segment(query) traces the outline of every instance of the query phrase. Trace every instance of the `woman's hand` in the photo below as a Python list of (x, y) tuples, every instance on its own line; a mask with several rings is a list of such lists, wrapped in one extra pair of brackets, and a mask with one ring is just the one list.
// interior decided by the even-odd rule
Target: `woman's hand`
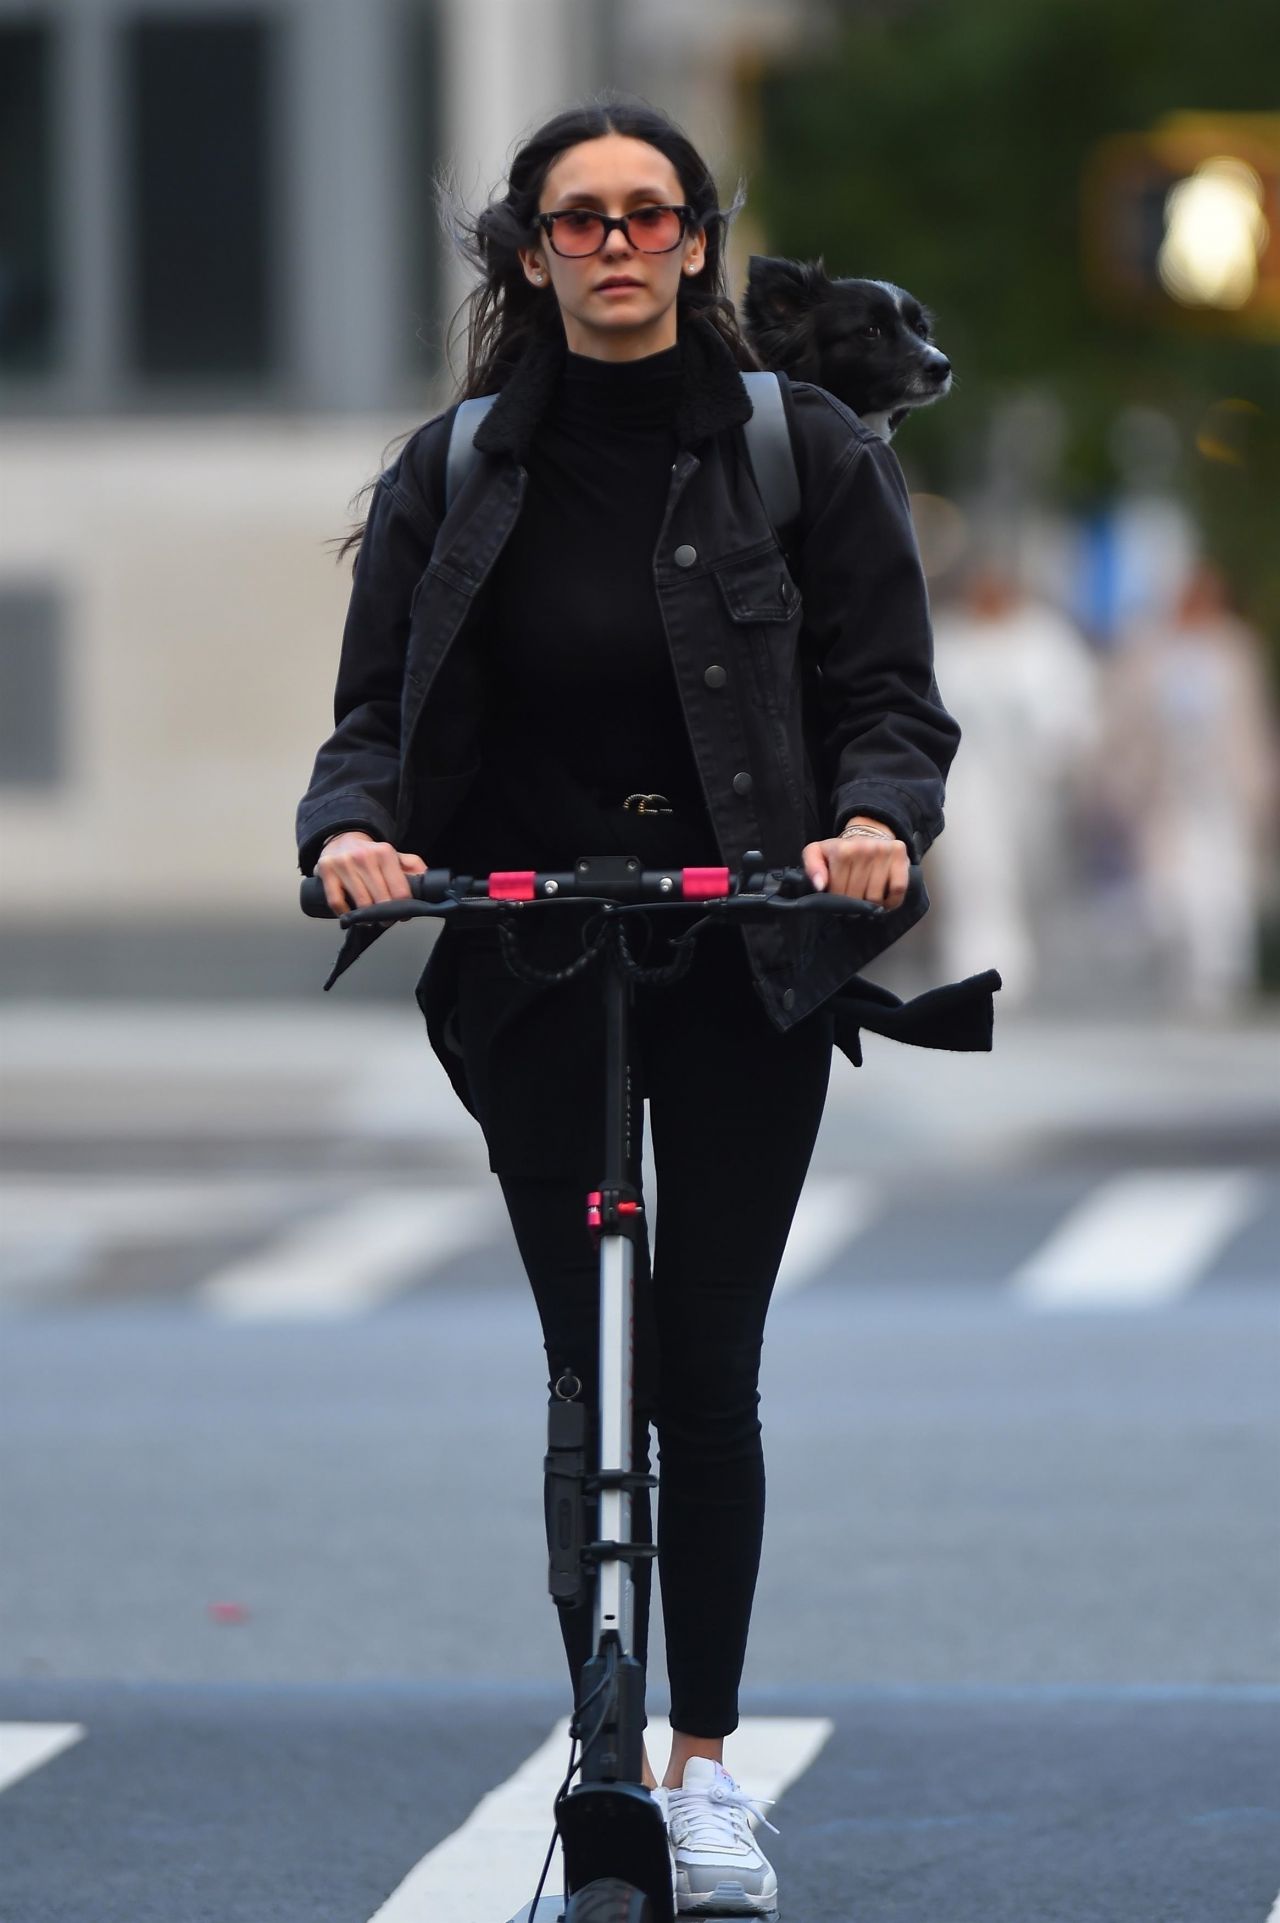
[(893, 910), (905, 900), (908, 882), (909, 860), (906, 845), (883, 823), (869, 816), (855, 815), (846, 824), (846, 829), (856, 825), (878, 830), (883, 840), (873, 838), (870, 834), (844, 835), (805, 844), (802, 858), (807, 873), (814, 887), (869, 901)]
[(391, 899), (407, 899), (411, 894), (405, 875), (425, 873), (427, 863), (417, 854), (397, 852), (389, 842), (380, 842), (361, 830), (347, 830), (329, 838), (315, 864), (315, 875), (322, 880), (328, 905), (336, 917), (356, 908)]

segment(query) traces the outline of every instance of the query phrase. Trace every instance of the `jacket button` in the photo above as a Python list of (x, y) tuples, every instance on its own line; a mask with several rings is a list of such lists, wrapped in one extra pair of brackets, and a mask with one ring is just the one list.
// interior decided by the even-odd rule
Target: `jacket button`
[(753, 779), (749, 772), (738, 772), (733, 778), (732, 786), (735, 793), (744, 796), (750, 793), (753, 787)]
[(726, 670), (722, 665), (714, 664), (706, 669), (704, 673), (704, 683), (711, 688), (719, 688), (725, 685), (727, 678)]
[(688, 544), (680, 544), (674, 551), (673, 559), (678, 567), (687, 568), (693, 565), (697, 558), (696, 548)]
[(795, 998), (795, 991), (788, 987), (783, 993), (781, 998), (783, 1008), (788, 1011), (794, 1006)]

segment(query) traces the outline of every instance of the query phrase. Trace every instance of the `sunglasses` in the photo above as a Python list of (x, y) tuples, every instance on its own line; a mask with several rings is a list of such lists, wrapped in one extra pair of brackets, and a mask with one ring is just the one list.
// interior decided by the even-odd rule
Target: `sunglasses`
[(535, 216), (534, 224), (543, 229), (553, 250), (562, 257), (578, 258), (598, 253), (613, 229), (621, 229), (628, 244), (640, 252), (657, 254), (671, 251), (679, 245), (692, 218), (692, 209), (686, 205), (654, 205), (642, 207), (622, 216), (608, 216), (586, 209), (577, 208)]

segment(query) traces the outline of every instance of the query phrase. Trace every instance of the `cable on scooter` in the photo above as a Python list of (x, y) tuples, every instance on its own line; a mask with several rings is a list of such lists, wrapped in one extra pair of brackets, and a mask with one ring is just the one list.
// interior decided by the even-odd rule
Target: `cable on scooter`
[[(568, 1771), (555, 1796), (553, 1807), (558, 1807), (560, 1801), (568, 1791), (574, 1776), (580, 1768), (587, 1749), (593, 1744), (616, 1706), (616, 1656), (611, 1649), (609, 1666), (604, 1677), (576, 1708), (570, 1723), (571, 1747)], [(609, 1689), (610, 1693), (602, 1715), (588, 1742), (583, 1744), (583, 1755), (575, 1762), (574, 1755), (579, 1739), (579, 1719), (582, 1713), (604, 1689)], [(531, 1918), (535, 1916), (559, 1835), (558, 1823), (554, 1826), (551, 1840), (529, 1913)]]
[[(584, 921), (582, 932), (583, 951), (562, 968), (551, 970), (540, 968), (528, 961), (520, 952), (515, 915), (505, 912), (496, 921), (500, 945), (508, 968), (522, 980), (542, 984), (555, 984), (569, 981), (593, 964), (607, 941), (607, 919), (603, 914), (598, 918), (599, 934), (592, 934), (593, 920)], [(521, 904), (503, 904), (508, 908), (514, 907), (518, 914)], [(566, 905), (574, 898), (565, 897)], [(540, 901), (538, 907), (548, 905)]]
[[(623, 918), (639, 914), (650, 937), (653, 929), (644, 918), (647, 909), (668, 904), (634, 903), (616, 904), (605, 900), (597, 914), (584, 921), (581, 932), (583, 951), (560, 969), (544, 969), (527, 960), (520, 950), (517, 917), (524, 903), (503, 903), (494, 920), (503, 956), (510, 973), (529, 983), (558, 984), (571, 980), (593, 964), (606, 945), (611, 927), (615, 931), (626, 974), (636, 982), (663, 984), (682, 978), (693, 962), (697, 935), (718, 918), (705, 913), (681, 935), (670, 937), (671, 961), (660, 964), (646, 964), (637, 959), (626, 937)], [(565, 903), (581, 906), (583, 897), (564, 897)], [(538, 907), (553, 905), (546, 900), (538, 900)]]
[[(643, 964), (637, 960), (628, 942), (622, 921), (617, 923), (617, 936), (627, 975), (636, 982), (665, 984), (678, 980), (688, 972), (695, 955), (694, 939), (699, 930), (708, 925), (713, 918), (704, 914), (683, 936), (671, 938), (669, 945), (674, 952), (672, 960), (666, 963)], [(646, 923), (646, 930), (651, 937), (652, 931)]]

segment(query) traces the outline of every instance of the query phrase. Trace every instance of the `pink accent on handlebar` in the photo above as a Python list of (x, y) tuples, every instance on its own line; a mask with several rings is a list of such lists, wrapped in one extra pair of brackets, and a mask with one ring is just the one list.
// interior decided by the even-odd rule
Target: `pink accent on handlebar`
[(706, 899), (727, 896), (730, 891), (730, 870), (726, 867), (685, 867), (682, 871), (682, 897), (687, 900)]
[(493, 871), (488, 878), (490, 899), (515, 900), (532, 900), (534, 896), (535, 871)]

